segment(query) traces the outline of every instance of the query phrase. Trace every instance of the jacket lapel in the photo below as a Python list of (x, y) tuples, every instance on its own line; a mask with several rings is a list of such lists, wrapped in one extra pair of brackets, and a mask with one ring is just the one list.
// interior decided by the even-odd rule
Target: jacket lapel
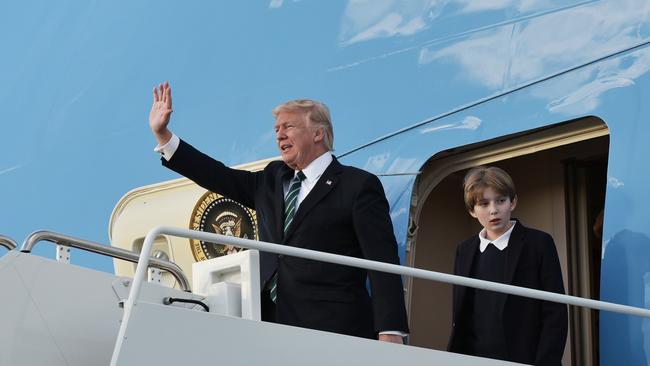
[(284, 164), (275, 177), (275, 184), (276, 190), (274, 193), (274, 213), (275, 227), (274, 227), (276, 238), (282, 238), (280, 242), (284, 242), (284, 229), (283, 231), (284, 223), (284, 182), (291, 179), (294, 172), (291, 168)]
[(518, 261), (522, 251), (525, 235), (525, 228), (518, 220), (514, 220), (517, 221), (511, 235), (508, 244), (505, 267), (505, 274), (504, 283), (508, 284), (512, 284), (514, 276)]
[[(513, 282), (514, 275), (523, 246), (525, 234), (525, 229), (519, 221), (515, 219), (517, 221), (509, 239), (508, 244), (505, 264), (504, 277), (504, 283), (511, 285)], [(511, 295), (504, 294), (498, 297), (498, 302), (497, 306), (501, 314), (504, 311), (506, 299)]]
[(459, 262), (458, 275), (466, 277), (469, 277), (474, 258), (478, 249), (480, 241), (479, 242), (478, 236), (475, 236), (471, 243), (463, 248), (462, 247), (461, 254), (462, 258)]
[(310, 211), (338, 184), (338, 176), (342, 170), (342, 166), (334, 156), (333, 160), (323, 173), (313, 188), (300, 204), (292, 222), (288, 229), (284, 239), (286, 241), (293, 233)]
[[(456, 273), (458, 276), (470, 277), (471, 269), (479, 246), (479, 242), (478, 236), (475, 236), (469, 244), (462, 247), (459, 253), (460, 257), (458, 260), (458, 267)], [(454, 317), (459, 316), (458, 312), (463, 305), (466, 292), (468, 288), (464, 286), (456, 286), (457, 290), (457, 298), (455, 299), (458, 309), (454, 309)]]
[[(513, 278), (520, 255), (522, 251), (525, 234), (525, 227), (518, 220), (509, 239), (504, 274), (504, 284), (512, 284)], [(477, 253), (480, 241), (477, 236), (470, 244), (464, 247), (460, 253), (463, 259), (459, 261), (458, 275), (469, 277), (473, 262)], [(465, 287), (459, 285), (458, 305), (462, 304), (466, 291)], [(498, 307), (500, 311), (503, 311), (507, 294), (499, 297)]]

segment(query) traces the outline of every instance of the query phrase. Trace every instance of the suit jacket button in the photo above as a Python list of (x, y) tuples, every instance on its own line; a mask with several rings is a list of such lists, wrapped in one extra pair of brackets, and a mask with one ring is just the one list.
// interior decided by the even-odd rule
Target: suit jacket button
[(283, 254), (279, 254), (278, 257), (280, 259), (284, 258), (284, 255)]

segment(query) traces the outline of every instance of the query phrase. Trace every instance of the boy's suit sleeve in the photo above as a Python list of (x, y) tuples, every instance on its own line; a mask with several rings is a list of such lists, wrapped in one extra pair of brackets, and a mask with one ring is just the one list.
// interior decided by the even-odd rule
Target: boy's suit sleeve
[[(535, 365), (561, 365), (561, 361), (565, 346), (568, 329), (568, 318), (567, 307), (565, 304), (543, 301), (541, 312), (541, 327)], [(562, 273), (559, 260), (554, 242), (550, 235), (546, 233), (540, 249), (541, 261), (540, 266), (541, 290), (565, 294), (562, 276)]]

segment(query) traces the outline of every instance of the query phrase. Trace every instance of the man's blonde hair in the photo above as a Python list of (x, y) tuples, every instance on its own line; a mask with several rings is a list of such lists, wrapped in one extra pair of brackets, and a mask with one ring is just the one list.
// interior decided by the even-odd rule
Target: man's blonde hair
[(323, 141), (325, 146), (329, 151), (333, 151), (333, 143), (334, 139), (333, 132), (333, 127), (331, 121), (329, 109), (325, 104), (318, 101), (307, 99), (299, 99), (289, 101), (276, 107), (272, 111), (273, 115), (276, 119), (280, 112), (305, 112), (307, 119), (312, 126), (323, 128), (324, 133), (324, 137)]
[(478, 166), (470, 170), (466, 175), (463, 182), (464, 192), (464, 200), (466, 208), (469, 212), (474, 212), (474, 207), (483, 197), (483, 193), (486, 188), (493, 188), (498, 194), (509, 197), (512, 202), (516, 198), (516, 192), (514, 182), (508, 173), (498, 167), (488, 166)]

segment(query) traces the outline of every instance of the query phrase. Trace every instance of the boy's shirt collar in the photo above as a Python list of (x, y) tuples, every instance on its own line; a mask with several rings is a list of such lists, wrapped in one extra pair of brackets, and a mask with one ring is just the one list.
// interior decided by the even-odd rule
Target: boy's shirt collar
[(513, 225), (507, 231), (498, 238), (492, 241), (486, 238), (486, 230), (485, 228), (481, 230), (478, 236), (480, 241), (479, 249), (482, 254), (486, 250), (487, 246), (491, 243), (498, 249), (502, 251), (507, 247), (512, 232), (517, 222), (514, 219), (509, 222)]

